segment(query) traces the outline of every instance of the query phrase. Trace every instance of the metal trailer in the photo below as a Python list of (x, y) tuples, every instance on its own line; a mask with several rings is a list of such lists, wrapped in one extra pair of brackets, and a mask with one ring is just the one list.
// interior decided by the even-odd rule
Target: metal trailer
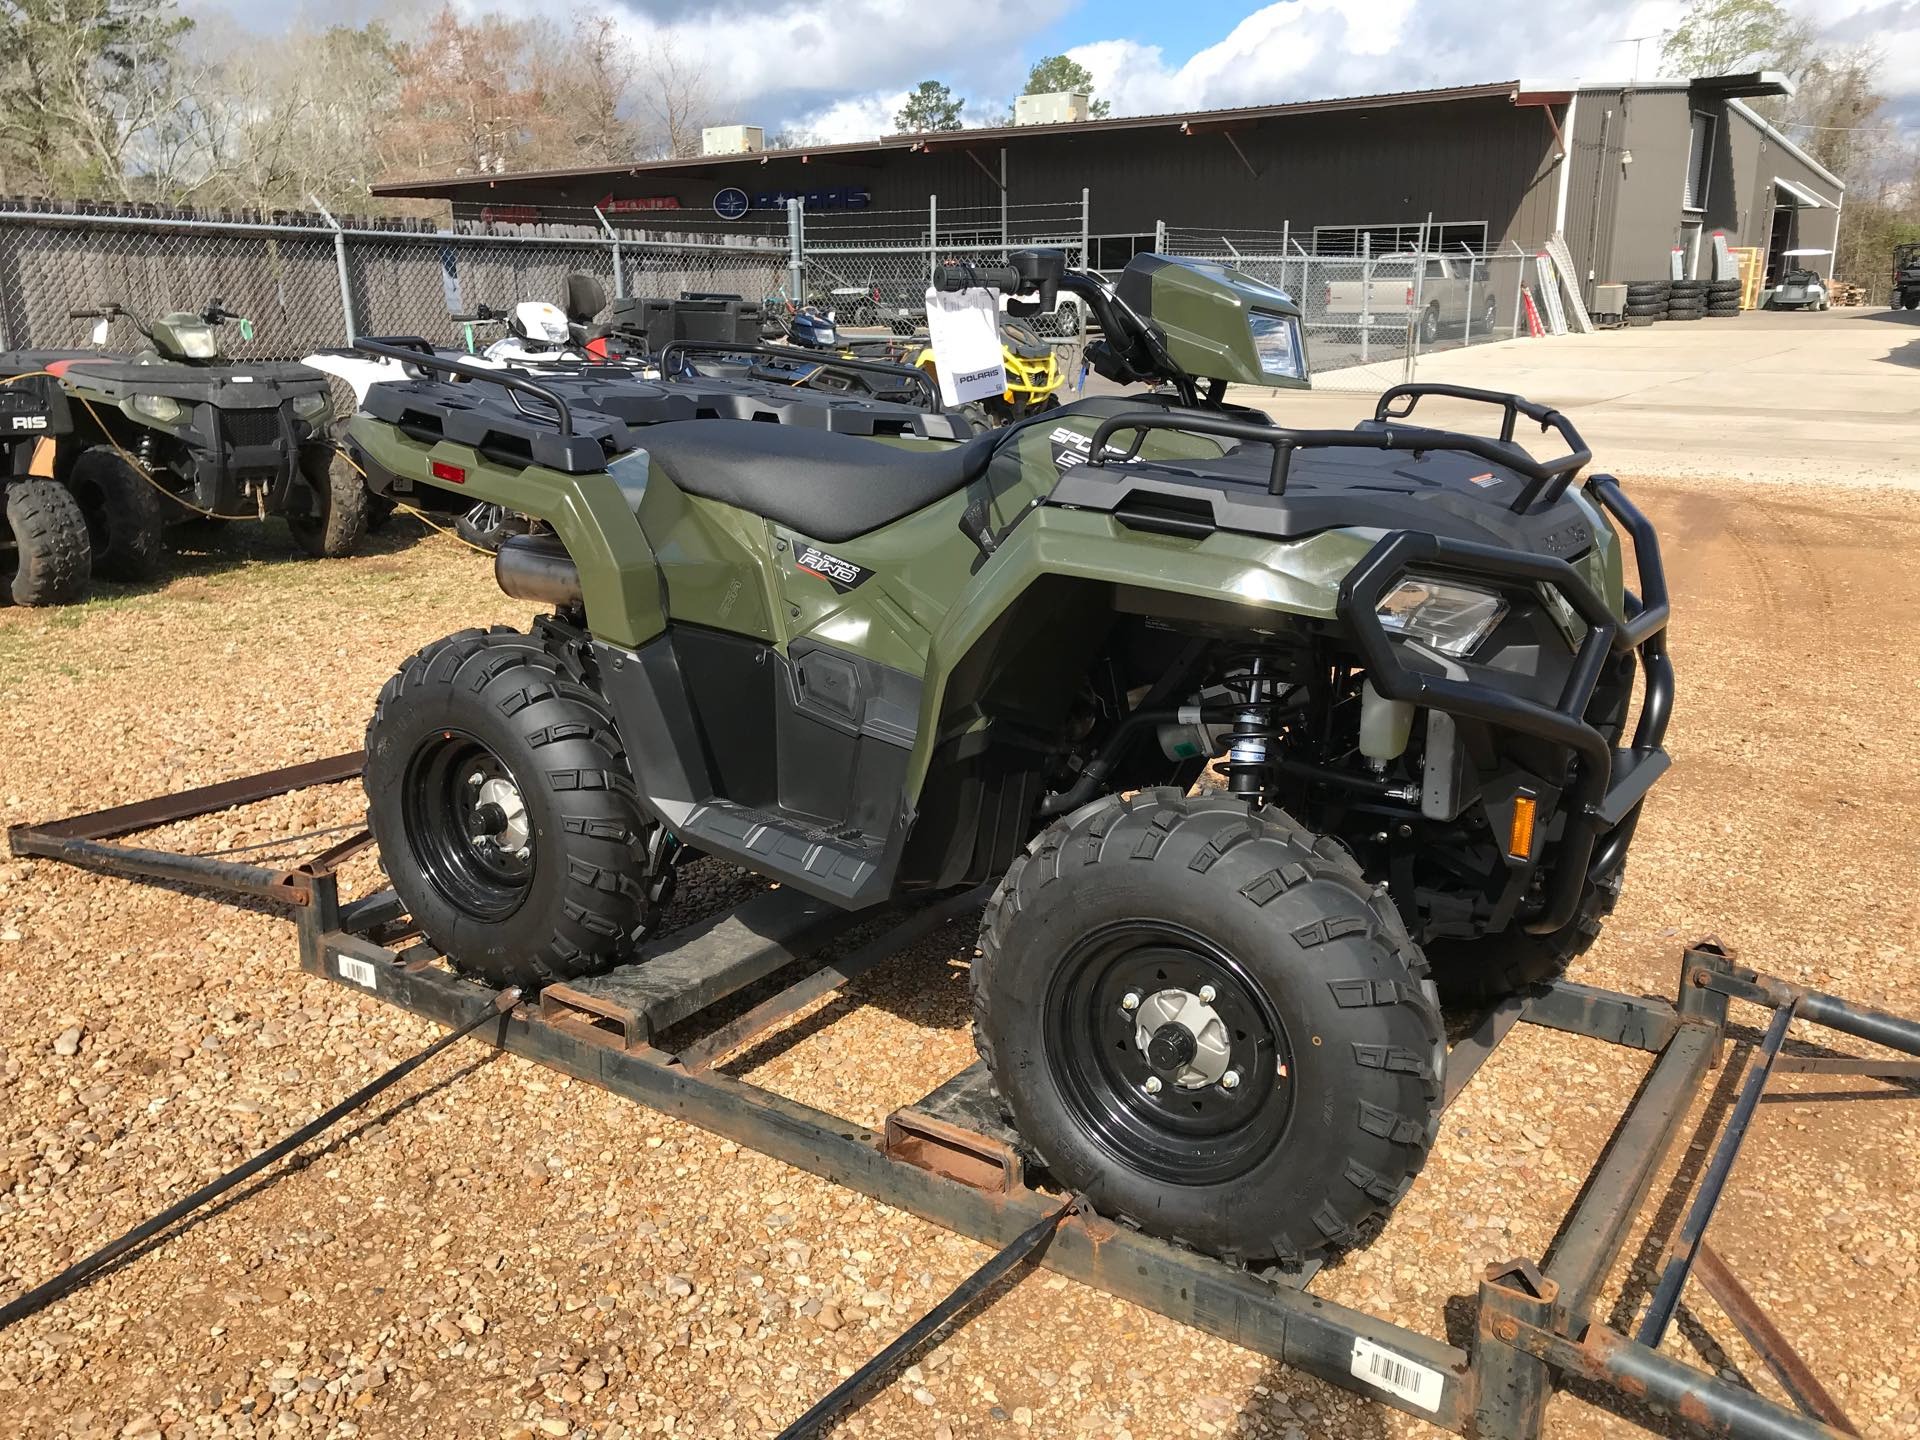
[[(888, 932), (721, 1020), (714, 1007), (813, 954), (850, 927), (853, 917), (791, 891), (769, 890), (724, 915), (654, 941), (645, 960), (515, 1006), (494, 1032), (506, 1050), (614, 1092), (1001, 1250), (987, 1270), (1036, 1253), (1047, 1268), (1452, 1431), (1489, 1440), (1533, 1440), (1553, 1390), (1569, 1381), (1643, 1425), (1659, 1414), (1695, 1433), (1772, 1440), (1857, 1434), (1833, 1398), (1703, 1237), (1764, 1088), (1773, 1075), (1797, 1071), (1920, 1081), (1920, 1061), (1782, 1051), (1793, 1018), (1920, 1057), (1920, 1024), (1755, 973), (1710, 940), (1685, 949), (1674, 1003), (1559, 981), (1501, 1002), (1451, 1045), (1444, 1096), (1450, 1105), (1518, 1023), (1591, 1037), (1654, 1059), (1544, 1258), (1491, 1264), (1478, 1285), (1470, 1343), (1463, 1349), (1310, 1293), (1316, 1267), (1254, 1274), (1067, 1207), (1025, 1159), (977, 1063), (872, 1130), (716, 1070), (726, 1056), (941, 924), (977, 910), (989, 886), (895, 907)], [(452, 1028), (499, 1008), (496, 991), (455, 974), (410, 925), (392, 891), (343, 899), (336, 868), (373, 843), (364, 830), (296, 867), (281, 869), (117, 843), (142, 830), (358, 776), (363, 758), (355, 753), (10, 832), (13, 853), (287, 903), (295, 910), (301, 968)], [(1665, 1256), (1648, 1312), (1632, 1337), (1597, 1320), (1602, 1288), (1646, 1204), (1657, 1175), (1729, 1040), (1729, 1001), (1761, 1006), (1769, 1018), (1679, 1224), (1655, 1239)], [(1793, 1410), (1657, 1350), (1689, 1278), (1709, 1292), (1791, 1397)], [(849, 1385), (878, 1388), (887, 1373), (872, 1366)], [(979, 1296), (985, 1271), (953, 1298)], [(699, 1036), (665, 1049), (666, 1031)]]

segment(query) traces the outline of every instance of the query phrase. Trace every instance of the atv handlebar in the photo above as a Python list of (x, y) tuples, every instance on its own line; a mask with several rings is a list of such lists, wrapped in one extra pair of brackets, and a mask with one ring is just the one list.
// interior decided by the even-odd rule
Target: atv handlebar
[(498, 385), (510, 392), (522, 392), (532, 395), (553, 409), (559, 434), (564, 438), (574, 435), (573, 417), (567, 403), (557, 392), (510, 369), (495, 368), (446, 357), (436, 352), (429, 343), (417, 337), (402, 336), (377, 339), (359, 338), (352, 343), (355, 350), (413, 366)]
[(932, 288), (943, 291), (960, 291), (973, 288), (993, 289), (1009, 294), (1018, 294), (1026, 285), (1018, 270), (1011, 266), (977, 266), (967, 262), (945, 262), (935, 268)]

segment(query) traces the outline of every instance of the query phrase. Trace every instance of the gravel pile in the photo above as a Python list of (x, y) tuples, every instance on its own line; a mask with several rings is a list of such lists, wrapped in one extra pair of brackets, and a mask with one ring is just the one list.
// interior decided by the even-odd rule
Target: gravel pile
[[(985, 1258), (977, 1245), (606, 1094), (474, 1044), (445, 1056), (332, 1139), (53, 1309), (0, 1334), (0, 1430), (59, 1437), (747, 1437), (773, 1434)], [(1759, 968), (1914, 1012), (1916, 932), (1913, 625), (1885, 582), (1886, 559), (1920, 545), (1920, 500), (1889, 494), (1646, 481), (1636, 487), (1665, 534), (1677, 592), (1675, 770), (1648, 811), (1619, 913), (1577, 979), (1670, 994), (1684, 939), (1714, 930)], [(0, 1296), (36, 1282), (292, 1128), (439, 1032), (375, 1002), (300, 975), (281, 914), (36, 863), (2, 861), (0, 881)], [(0, 810), (15, 824), (355, 748), (375, 691), (406, 652), (459, 626), (526, 619), (469, 552), (401, 533), (383, 554), (322, 566), (217, 551), (170, 584), (62, 612), (0, 611)], [(1920, 1193), (1920, 1105), (1830, 1095), (1889, 1091), (1877, 1082), (1791, 1077), (1762, 1112), (1711, 1236), (1868, 1434), (1920, 1437)], [(843, 1430), (872, 1437), (1391, 1437), (1436, 1434), (1418, 1422), (1055, 1276), (1035, 1272)], [(1465, 1092), (1419, 1182), (1379, 1243), (1324, 1273), (1315, 1292), (1446, 1337), (1486, 1261), (1540, 1253), (1646, 1067), (1624, 1051), (1521, 1029)], [(964, 998), (973, 927), (953, 924), (729, 1064), (730, 1071), (871, 1126), (972, 1060)], [(354, 821), (358, 790), (342, 785), (159, 831), (156, 841), (205, 852)], [(1779, 1391), (1698, 1286), (1668, 1349)], [(677, 903), (683, 919), (739, 901), (751, 879), (695, 866)], [(1557, 1438), (1636, 1434), (1628, 1420), (1565, 1395), (1548, 1412)], [(1655, 1259), (1634, 1243), (1613, 1284), (1629, 1323)]]

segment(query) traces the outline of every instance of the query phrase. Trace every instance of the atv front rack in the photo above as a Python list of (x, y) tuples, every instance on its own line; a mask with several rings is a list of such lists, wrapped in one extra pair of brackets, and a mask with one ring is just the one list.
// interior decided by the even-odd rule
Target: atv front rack
[[(1267, 493), (1277, 497), (1285, 495), (1295, 452), (1307, 449), (1363, 449), (1412, 452), (1458, 451), (1515, 471), (1529, 479), (1509, 507), (1514, 514), (1527, 514), (1537, 503), (1553, 504), (1593, 456), (1566, 416), (1517, 395), (1450, 385), (1421, 383), (1397, 385), (1382, 394), (1370, 425), (1348, 430), (1322, 429), (1303, 430), (1182, 411), (1127, 411), (1108, 418), (1094, 432), (1089, 443), (1090, 464), (1104, 466), (1114, 459), (1127, 464), (1137, 459), (1149, 431), (1169, 430), (1214, 436), (1270, 446), (1275, 454)], [(1499, 438), (1418, 426), (1395, 426), (1391, 421), (1409, 416), (1420, 396), (1429, 394), (1476, 401), (1502, 407), (1505, 418)], [(1568, 443), (1568, 453), (1544, 461), (1536, 459), (1513, 439), (1518, 415), (1539, 421), (1542, 430), (1553, 429)], [(1132, 431), (1134, 443), (1124, 452), (1108, 450), (1111, 435)], [(1392, 403), (1404, 399), (1405, 407), (1394, 412)]]
[[(1477, 1281), (1468, 1340), (1459, 1347), (1310, 1293), (1317, 1267), (1250, 1273), (1067, 1207), (1006, 1125), (977, 1064), (872, 1129), (750, 1083), (725, 1066), (806, 1008), (941, 925), (970, 918), (985, 898), (981, 889), (892, 908), (888, 932), (827, 962), (814, 958), (844, 930), (846, 917), (790, 890), (767, 890), (728, 914), (663, 937), (639, 962), (512, 1007), (495, 1041), (509, 1051), (659, 1110), (998, 1249), (1001, 1270), (1051, 1237), (1036, 1263), (1439, 1426), (1486, 1440), (1535, 1440), (1555, 1388), (1582, 1381), (1582, 1398), (1662, 1431), (1766, 1440), (1837, 1440), (1854, 1426), (1704, 1237), (1767, 1085), (1780, 1074), (1819, 1073), (1893, 1080), (1920, 1097), (1920, 1060), (1845, 1054), (1785, 1038), (1793, 1019), (1920, 1057), (1920, 1024), (1744, 969), (1712, 941), (1686, 949), (1673, 1003), (1562, 981), (1537, 987), (1453, 1028), (1444, 1099), (1450, 1107), (1518, 1023), (1585, 1037), (1651, 1057), (1651, 1066), (1542, 1259), (1493, 1263)], [(419, 935), (390, 890), (346, 901), (336, 867), (369, 843), (363, 832), (286, 871), (107, 842), (138, 830), (357, 775), (360, 756), (349, 755), (11, 832), (14, 853), (60, 859), (106, 872), (196, 884), (237, 898), (278, 900), (294, 907), (301, 968), (455, 1029), (511, 999), (454, 973)], [(1778, 1383), (1783, 1403), (1657, 1349), (1688, 1281), (1697, 1278)], [(1638, 1253), (1666, 1259), (1650, 1296), (1630, 1276), (1605, 1311), (1602, 1298), (1678, 1140), (1697, 1112), (1692, 1144), (1664, 1188)], [(1744, 1091), (1728, 1115), (1704, 1092), (1731, 1039), (1745, 1071)], [(1758, 1006), (1768, 1022), (1757, 1047), (1731, 1030), (1730, 1003)], [(859, 1370), (853, 1390), (884, 1384), (888, 1365)], [(1646, 1308), (1635, 1337), (1603, 1321)], [(967, 1283), (957, 1292), (976, 1304), (986, 1286)], [(859, 1401), (842, 1387), (835, 1409)]]

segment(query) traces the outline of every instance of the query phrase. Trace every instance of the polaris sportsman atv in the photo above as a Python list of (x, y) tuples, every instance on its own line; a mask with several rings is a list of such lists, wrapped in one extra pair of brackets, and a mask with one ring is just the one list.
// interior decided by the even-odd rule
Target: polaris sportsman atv
[(47, 605), (71, 603), (84, 599), (91, 585), (92, 553), (85, 515), (71, 493), (54, 478), (59, 444), (72, 430), (70, 411), (57, 379), (44, 373), (0, 372), (0, 501), (4, 501), (5, 529), (0, 531), (0, 582), (12, 604)]
[[(626, 429), (527, 379), (492, 388), (425, 381), (375, 388), (352, 437), (387, 472), (540, 515), (553, 532), (506, 542), (495, 565), (503, 590), (554, 607), (527, 632), (466, 630), (423, 649), (384, 687), (367, 732), (369, 820), (395, 891), (424, 936), (466, 973), (531, 988), (636, 959), (684, 860), (699, 851), (851, 910), (999, 876), (972, 976), (977, 1045), (1020, 1132), (1060, 1184), (1153, 1231), (1244, 1262), (1302, 1259), (1368, 1239), (1420, 1170), (1438, 1126), (1446, 1049), (1430, 965), (1465, 990), (1500, 991), (1556, 972), (1591, 941), (1613, 901), (1642, 800), (1661, 772), (1672, 687), (1658, 542), (1613, 479), (1574, 480), (1590, 458), (1566, 417), (1516, 397), (1428, 384), (1394, 387), (1356, 430), (1289, 430), (1223, 403), (1227, 383), (1304, 387), (1299, 309), (1286, 295), (1225, 266), (1137, 255), (1110, 291), (1047, 252), (1024, 252), (990, 284), (1084, 296), (1105, 332), (1091, 363), (1113, 381), (1163, 383), (1166, 394), (1094, 398), (958, 443), (714, 420)], [(1487, 403), (1502, 416), (1497, 438), (1409, 424), (1418, 401), (1436, 393)], [(1537, 461), (1513, 440), (1522, 417), (1564, 437), (1568, 453)], [(1615, 520), (1632, 533), (1645, 600), (1627, 590)], [(1623, 732), (1637, 673), (1645, 677), (1637, 731)]]
[(56, 376), (69, 403), (73, 436), (62, 445), (56, 473), (79, 502), (87, 518), (96, 573), (127, 579), (152, 578), (163, 564), (162, 535), (165, 524), (197, 515), (222, 520), (284, 514), (296, 541), (313, 556), (349, 554), (365, 529), (365, 491), (353, 472), (330, 473), (329, 402), (325, 377), (301, 365), (282, 362), (234, 363), (222, 357), (215, 331), (234, 321), (250, 336), (251, 325), (215, 300), (198, 313), (173, 312), (148, 322), (118, 303), (70, 312), (71, 318), (96, 320), (95, 342), (104, 343), (113, 320), (127, 319), (146, 343), (130, 356), (84, 351), (16, 353), (0, 357), (0, 374), (40, 368)]

